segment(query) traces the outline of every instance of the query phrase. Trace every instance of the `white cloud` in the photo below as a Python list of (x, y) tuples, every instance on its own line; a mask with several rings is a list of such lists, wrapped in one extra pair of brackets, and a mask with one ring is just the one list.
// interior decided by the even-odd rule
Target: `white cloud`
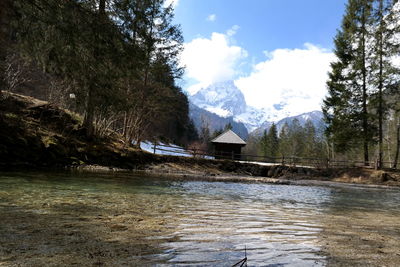
[(232, 45), (231, 35), (213, 32), (210, 38), (197, 38), (184, 45), (184, 50), (181, 56), (181, 64), (186, 66), (186, 76), (198, 82), (199, 83), (188, 88), (189, 93), (194, 93), (202, 87), (216, 82), (234, 79), (233, 78), (237, 73), (237, 67), (243, 58), (247, 57), (247, 52), (242, 48), (238, 46)]
[(217, 17), (216, 14), (209, 14), (211, 15), (207, 16), (206, 20), (211, 22), (215, 21)]
[(326, 82), (330, 64), (335, 58), (334, 53), (310, 44), (305, 44), (304, 49), (277, 49), (271, 52), (264, 52), (268, 59), (255, 65), (252, 72), (249, 76), (238, 79), (234, 82), (243, 92), (248, 104), (260, 108), (270, 109), (275, 105), (281, 103), (287, 104), (282, 111), (288, 114), (298, 114), (304, 112), (320, 109), (322, 100), (326, 94)]
[(179, 0), (165, 0), (164, 5), (164, 7), (167, 7), (171, 5), (172, 3), (172, 7), (175, 8), (178, 4)]
[(232, 36), (236, 34), (236, 32), (241, 28), (237, 25), (232, 26), (229, 30), (228, 30), (226, 34), (231, 37)]

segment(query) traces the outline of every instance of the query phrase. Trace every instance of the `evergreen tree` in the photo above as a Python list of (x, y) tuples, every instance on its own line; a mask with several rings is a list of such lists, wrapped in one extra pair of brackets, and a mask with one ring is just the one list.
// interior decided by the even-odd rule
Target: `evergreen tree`
[(197, 130), (193, 121), (191, 118), (187, 126), (187, 142), (190, 143), (199, 140), (199, 136)]
[(316, 130), (312, 122), (308, 120), (305, 124), (304, 127), (305, 141), (305, 145), (304, 149), (303, 156), (309, 158), (313, 158), (318, 156), (319, 148), (318, 143), (319, 145), (319, 141), (317, 138), (316, 134)]
[(262, 156), (267, 157), (269, 153), (268, 146), (268, 137), (267, 130), (264, 130), (263, 133), (262, 137), (260, 139), (259, 145), (261, 148), (261, 152)]
[(289, 152), (292, 157), (298, 157), (302, 156), (304, 151), (305, 145), (305, 132), (298, 119), (294, 119), (291, 124), (290, 124), (288, 129), (288, 133), (290, 148)]
[(395, 36), (397, 32), (398, 35), (398, 28), (396, 27), (398, 16), (393, 9), (396, 1), (388, 0), (374, 0), (373, 3), (372, 21), (373, 35), (372, 42), (371, 73), (372, 71), (371, 80), (374, 87), (377, 88), (377, 95), (374, 102), (372, 104), (377, 111), (378, 121), (378, 164), (381, 168), (383, 159), (383, 122), (385, 114), (387, 110), (386, 104), (383, 97), (383, 90), (395, 86), (396, 76), (399, 72), (395, 67), (392, 59), (396, 52), (396, 47), (399, 45)]
[(290, 150), (291, 145), (290, 138), (288, 131), (289, 126), (286, 122), (281, 129), (280, 133), (279, 134), (279, 152), (280, 156), (284, 158), (287, 157), (291, 156), (290, 152), (291, 148)]
[(264, 131), (264, 132), (260, 140), (260, 144), (261, 150), (263, 156), (266, 157), (274, 158), (278, 156), (279, 150), (279, 140), (277, 132), (277, 128), (275, 124), (273, 123), (269, 129)]
[(337, 57), (337, 61), (331, 64), (331, 70), (327, 84), (328, 88), (328, 96), (324, 101), (323, 109), (326, 121), (328, 125), (327, 136), (335, 143), (335, 147), (340, 151), (344, 151), (351, 146), (358, 146), (361, 142), (364, 152), (364, 161), (367, 166), (369, 159), (369, 145), (373, 139), (373, 134), (371, 120), (371, 116), (367, 108), (369, 98), (369, 94), (367, 82), (368, 78), (368, 60), (369, 50), (368, 43), (371, 7), (371, 0), (349, 0), (343, 20), (341, 29), (338, 33), (335, 39), (335, 53)]
[(267, 143), (270, 157), (277, 157), (279, 149), (279, 140), (277, 132), (277, 128), (275, 124), (276, 123), (273, 123), (268, 132), (267, 139), (268, 139), (268, 143)]
[(93, 134), (94, 113), (100, 109), (108, 108), (116, 95), (113, 86), (116, 79), (116, 72), (119, 68), (119, 46), (122, 41), (122, 37), (117, 29), (106, 13), (104, 0), (94, 4), (89, 1), (63, 1), (49, 0), (27, 1), (17, 0), (13, 2), (15, 13), (15, 18), (12, 24), (18, 46), (18, 50), (23, 57), (27, 58), (42, 68), (46, 72), (64, 79), (75, 85), (71, 90), (76, 96), (77, 103), (84, 114), (84, 122), (89, 136)]
[[(88, 136), (92, 136), (101, 121), (108, 118), (107, 125), (110, 125), (123, 135), (126, 145), (130, 145), (132, 140), (139, 144), (142, 138), (163, 135), (172, 140), (184, 139), (189, 123), (187, 98), (175, 82), (182, 74), (183, 70), (178, 63), (178, 56), (182, 48), (183, 37), (179, 26), (172, 23), (173, 11), (171, 7), (164, 7), (164, 0), (73, 0), (69, 1), (47, 0), (26, 1), (22, 0), (8, 1), (12, 3), (14, 11), (11, 30), (17, 44), (15, 51), (22, 58), (39, 67), (42, 72), (68, 84), (68, 89), (63, 94), (73, 93), (75, 95), (77, 111), (84, 115), (84, 123)], [(0, 46), (3, 36), (0, 32)], [(2, 23), (1, 30), (5, 27)]]

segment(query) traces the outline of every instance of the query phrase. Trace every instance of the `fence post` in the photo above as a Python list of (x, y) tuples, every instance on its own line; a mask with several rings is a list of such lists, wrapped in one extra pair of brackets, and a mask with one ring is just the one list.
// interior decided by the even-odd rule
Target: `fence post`
[(156, 152), (156, 142), (154, 142), (153, 145), (153, 154), (157, 153)]

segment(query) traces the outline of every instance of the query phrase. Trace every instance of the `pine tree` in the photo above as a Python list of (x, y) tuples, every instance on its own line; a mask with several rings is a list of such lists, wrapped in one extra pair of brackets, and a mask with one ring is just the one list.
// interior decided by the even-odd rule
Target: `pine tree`
[[(137, 143), (147, 135), (160, 135), (175, 136), (177, 140), (182, 138), (189, 123), (187, 98), (175, 82), (182, 74), (182, 69), (178, 63), (178, 56), (182, 48), (183, 37), (179, 25), (172, 24), (173, 12), (171, 7), (164, 8), (162, 0), (73, 0), (69, 1), (49, 0), (38, 0), (32, 1), (14, 0), (15, 18), (12, 24), (14, 36), (18, 44), (17, 52), (47, 73), (70, 85), (68, 93), (74, 93), (76, 97), (76, 110), (84, 115), (84, 123), (88, 136), (92, 135), (102, 118), (109, 118), (116, 130), (122, 133), (127, 145), (131, 145), (133, 139)], [(149, 134), (149, 128), (155, 129), (154, 133)]]
[(259, 145), (261, 148), (261, 152), (262, 156), (267, 157), (269, 153), (268, 144), (268, 137), (267, 130), (264, 130), (263, 133), (262, 137), (260, 139)]
[(368, 57), (370, 50), (368, 43), (370, 33), (369, 30), (371, 23), (370, 17), (372, 5), (370, 0), (349, 0), (343, 20), (341, 29), (338, 33), (335, 39), (335, 53), (337, 57), (337, 61), (331, 64), (331, 72), (329, 73), (328, 88), (328, 95), (324, 102), (323, 109), (325, 116), (325, 120), (328, 124), (327, 135), (334, 143), (339, 152), (343, 152), (351, 146), (354, 147), (361, 143), (364, 151), (364, 161), (365, 165), (369, 165), (369, 146), (373, 138), (373, 126), (371, 122), (371, 116), (367, 107), (370, 93), (368, 86)]
[(298, 119), (296, 117), (289, 126), (288, 130), (288, 134), (290, 143), (290, 152), (292, 157), (299, 157), (303, 155), (304, 155), (305, 143), (305, 132)]
[(260, 140), (259, 145), (261, 148), (262, 155), (265, 157), (275, 158), (278, 156), (279, 152), (279, 141), (276, 124), (274, 122), (269, 129), (264, 131), (264, 132)]
[(279, 152), (280, 156), (284, 158), (287, 157), (291, 156), (290, 151), (291, 144), (290, 143), (290, 138), (288, 133), (288, 129), (289, 127), (287, 123), (285, 123), (281, 129), (280, 133), (279, 134)]
[(351, 103), (352, 94), (349, 86), (353, 77), (347, 70), (353, 60), (354, 56), (353, 56), (351, 43), (347, 35), (347, 24), (343, 22), (342, 27), (343, 29), (338, 32), (334, 40), (335, 48), (334, 52), (337, 58), (337, 61), (331, 63), (331, 70), (329, 73), (329, 78), (327, 82), (328, 96), (324, 99), (323, 106), (324, 119), (327, 124), (326, 134), (329, 141), (333, 142), (339, 152), (345, 151), (350, 146), (354, 146), (358, 143), (353, 141), (360, 139), (360, 128), (348, 123), (354, 120), (354, 114)]
[(309, 157), (307, 158), (314, 157), (315, 157), (317, 153), (317, 144), (316, 131), (314, 126), (312, 122), (310, 121), (306, 121), (305, 126), (304, 124), (305, 140), (304, 157)]
[[(182, 75), (182, 69), (178, 63), (178, 56), (182, 48), (183, 38), (179, 25), (172, 24), (173, 11), (171, 7), (163, 8), (163, 0), (115, 0), (116, 15), (122, 23), (119, 25), (126, 41), (126, 62), (127, 70), (122, 80), (122, 85), (128, 101), (125, 100), (123, 134), (126, 140), (134, 139), (137, 144), (144, 137), (144, 133), (151, 127), (151, 122), (156, 120), (165, 119), (165, 115), (169, 114), (172, 109), (168, 100), (178, 93), (174, 81)], [(188, 124), (187, 114), (183, 116)], [(135, 61), (129, 59), (135, 57)]]
[(375, 88), (377, 88), (377, 95), (373, 104), (377, 111), (378, 121), (378, 167), (382, 167), (383, 157), (383, 122), (385, 114), (387, 110), (386, 104), (383, 98), (383, 92), (385, 89), (389, 89), (395, 85), (396, 78), (395, 77), (398, 72), (393, 64), (392, 58), (396, 51), (397, 41), (395, 36), (397, 31), (396, 24), (397, 24), (395, 11), (393, 9), (395, 1), (389, 0), (374, 0), (372, 16), (373, 35), (372, 42), (373, 45), (371, 61), (371, 81)]
[(268, 140), (268, 144), (269, 156), (275, 158), (273, 157), (277, 157), (279, 149), (279, 140), (277, 132), (277, 128), (275, 124), (276, 123), (273, 123), (268, 132), (267, 138)]

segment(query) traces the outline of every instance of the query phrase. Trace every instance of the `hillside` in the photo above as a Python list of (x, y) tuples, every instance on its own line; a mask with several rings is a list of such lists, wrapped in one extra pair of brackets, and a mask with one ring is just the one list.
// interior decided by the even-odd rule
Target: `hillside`
[(132, 148), (125, 148), (122, 144), (120, 136), (115, 133), (106, 138), (98, 138), (87, 139), (86, 134), (86, 129), (82, 127), (82, 118), (78, 115), (67, 110), (62, 109), (53, 104), (30, 97), (7, 92), (3, 92), (0, 101), (0, 169), (41, 168), (47, 169), (52, 168), (78, 167), (82, 166), (93, 165), (130, 170), (144, 170), (160, 164), (170, 163), (179, 166), (201, 166), (201, 170), (215, 169), (223, 172), (248, 173), (260, 174), (261, 167), (249, 164), (231, 163), (227, 164), (223, 161), (216, 161), (203, 159), (156, 155)]
[(61, 167), (85, 164), (96, 164), (110, 166), (130, 168), (134, 168), (138, 162), (132, 161), (132, 163), (122, 159), (129, 156), (134, 159), (139, 159), (139, 157), (132, 157), (132, 153), (136, 155), (136, 151), (127, 150), (125, 155), (121, 154), (121, 146), (112, 139), (103, 139), (89, 140), (86, 138), (85, 129), (81, 127), (82, 120), (79, 116), (66, 110), (61, 109), (54, 105), (31, 97), (15, 94), (5, 92), (0, 103), (0, 119), (1, 123), (0, 134), (0, 160), (2, 168), (9, 168), (22, 166), (27, 167)]

